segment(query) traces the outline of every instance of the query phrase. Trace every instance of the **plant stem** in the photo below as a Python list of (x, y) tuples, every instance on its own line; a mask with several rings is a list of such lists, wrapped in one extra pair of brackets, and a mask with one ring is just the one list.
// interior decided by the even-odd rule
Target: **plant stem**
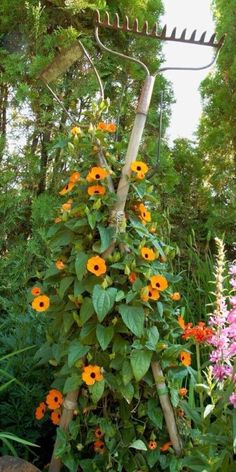
[[(202, 382), (201, 367), (200, 349), (200, 347), (199, 343), (196, 343), (196, 351), (197, 369), (197, 379), (199, 384), (203, 383)], [(202, 391), (199, 391), (199, 397), (200, 401), (201, 413), (203, 416), (203, 410), (204, 406), (203, 401), (203, 395)]]

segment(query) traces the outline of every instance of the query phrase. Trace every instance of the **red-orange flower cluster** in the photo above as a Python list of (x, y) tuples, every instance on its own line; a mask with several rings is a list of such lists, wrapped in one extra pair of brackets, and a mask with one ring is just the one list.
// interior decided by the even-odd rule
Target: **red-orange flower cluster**
[(208, 341), (212, 336), (213, 335), (213, 331), (210, 327), (206, 326), (205, 322), (199, 322), (196, 326), (192, 326), (192, 323), (187, 323), (186, 325), (182, 317), (179, 317), (178, 322), (180, 326), (183, 330), (182, 338), (187, 340), (192, 337), (194, 341), (198, 343), (204, 343)]

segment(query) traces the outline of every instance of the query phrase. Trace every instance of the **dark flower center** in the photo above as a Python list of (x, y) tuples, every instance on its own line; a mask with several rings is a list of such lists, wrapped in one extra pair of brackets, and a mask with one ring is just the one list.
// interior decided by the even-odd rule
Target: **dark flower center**
[(152, 292), (149, 291), (148, 294), (149, 298), (150, 297), (152, 296)]
[(157, 282), (156, 285), (157, 289), (158, 288), (160, 287), (160, 283)]
[(58, 402), (58, 397), (56, 397), (58, 396), (54, 397), (54, 401), (57, 402)]
[(100, 179), (100, 174), (96, 174), (95, 177), (96, 179)]
[(68, 185), (68, 183), (65, 188), (67, 191), (69, 187)]
[(94, 191), (95, 194), (99, 194), (99, 191), (97, 190)]
[(145, 257), (146, 258), (148, 258), (148, 254), (146, 252)]
[(45, 306), (44, 305), (44, 302), (40, 302), (39, 305), (41, 307)]
[(100, 449), (103, 449), (104, 447), (104, 445), (102, 443), (100, 446)]
[(99, 436), (103, 435), (102, 434), (101, 430), (97, 430), (97, 435)]
[(97, 266), (96, 264), (94, 267), (94, 270), (96, 270), (96, 272), (99, 268), (98, 264)]
[(141, 171), (141, 167), (139, 166), (137, 166), (137, 170), (140, 171)]
[(96, 375), (93, 371), (90, 375), (90, 377), (94, 379), (96, 376)]

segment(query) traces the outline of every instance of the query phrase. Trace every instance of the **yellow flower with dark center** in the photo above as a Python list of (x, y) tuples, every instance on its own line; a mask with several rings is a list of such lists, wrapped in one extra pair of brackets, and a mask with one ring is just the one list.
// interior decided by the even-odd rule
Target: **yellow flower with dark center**
[(101, 367), (100, 367), (96, 365), (88, 365), (83, 368), (82, 379), (86, 384), (87, 385), (94, 385), (95, 382), (98, 382), (103, 380), (103, 376), (101, 372)]
[(105, 274), (107, 269), (105, 260), (99, 256), (95, 256), (93, 257), (88, 259), (87, 264), (87, 270), (92, 273), (98, 276)]
[(60, 408), (63, 402), (63, 396), (61, 392), (59, 390), (55, 389), (51, 389), (48, 394), (46, 398), (46, 402), (50, 410), (56, 410)]
[(89, 195), (91, 196), (98, 195), (104, 195), (106, 192), (106, 188), (104, 186), (98, 185), (94, 185), (96, 186), (89, 186), (87, 190)]
[(166, 278), (164, 276), (160, 275), (155, 275), (151, 277), (150, 280), (152, 287), (158, 290), (158, 291), (162, 291), (166, 289), (168, 287), (168, 283)]
[(151, 220), (151, 214), (143, 204), (141, 203), (138, 208), (139, 209), (140, 217), (141, 221), (147, 223), (145, 222), (150, 222)]
[(148, 287), (148, 295), (149, 299), (155, 300), (155, 301), (159, 299), (160, 298), (160, 294), (158, 290), (154, 288), (150, 285), (146, 286)]
[(144, 162), (140, 161), (134, 161), (131, 165), (131, 170), (136, 173), (136, 176), (140, 179), (144, 178), (145, 174), (147, 173), (149, 169), (147, 165)]
[(41, 295), (36, 297), (35, 297), (33, 301), (32, 302), (32, 308), (37, 311), (39, 312), (43, 312), (47, 310), (49, 308), (50, 302), (50, 298), (45, 295)]
[(181, 351), (180, 354), (180, 359), (183, 365), (186, 366), (190, 366), (191, 364), (191, 355), (190, 353), (185, 351)]
[(80, 179), (80, 173), (78, 172), (73, 172), (70, 177), (69, 180), (70, 183), (75, 183), (79, 181)]
[(105, 451), (105, 445), (103, 441), (97, 440), (99, 441), (95, 441), (94, 444), (94, 450), (96, 453), (103, 454)]
[(107, 170), (101, 167), (92, 167), (87, 176), (86, 179), (88, 182), (92, 182), (105, 179), (108, 175), (108, 174)]
[(104, 434), (102, 430), (100, 430), (102, 429), (98, 427), (97, 429), (96, 427), (95, 434), (96, 438), (100, 439), (101, 438), (105, 435)]
[(36, 409), (35, 412), (35, 417), (37, 420), (41, 420), (44, 416), (46, 411), (46, 404), (43, 402), (42, 401)]
[(61, 414), (61, 410), (59, 409), (60, 410), (56, 410), (52, 411), (51, 415), (50, 416), (51, 420), (54, 425), (58, 425), (60, 424)]
[(75, 184), (72, 182), (70, 182), (58, 193), (63, 196), (64, 195), (71, 191), (73, 188)]
[(155, 450), (157, 447), (157, 442), (152, 440), (148, 442), (148, 448), (151, 450)]
[(150, 261), (154, 261), (156, 259), (156, 255), (154, 251), (153, 250), (146, 247), (142, 247), (140, 251), (143, 258), (146, 260)]

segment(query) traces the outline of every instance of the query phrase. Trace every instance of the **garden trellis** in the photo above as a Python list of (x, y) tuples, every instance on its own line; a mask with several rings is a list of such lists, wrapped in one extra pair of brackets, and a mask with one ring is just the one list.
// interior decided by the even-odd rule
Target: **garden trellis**
[[(205, 31), (201, 36), (199, 40), (196, 40), (196, 30), (192, 33), (189, 39), (186, 38), (186, 28), (178, 38), (176, 34), (176, 27), (168, 37), (166, 25), (159, 33), (157, 24), (156, 23), (150, 32), (146, 21), (140, 31), (137, 18), (131, 27), (127, 16), (121, 26), (118, 14), (116, 14), (114, 22), (110, 23), (109, 13), (105, 13), (103, 22), (98, 11), (95, 20), (95, 37), (98, 44), (104, 51), (118, 56), (123, 59), (131, 61), (141, 66), (145, 71), (146, 75), (138, 103), (136, 114), (127, 150), (125, 160), (117, 190), (117, 198), (112, 211), (111, 222), (118, 228), (124, 228), (123, 221), (125, 221), (125, 207), (129, 189), (131, 169), (131, 164), (136, 160), (143, 134), (155, 82), (157, 75), (168, 70), (196, 71), (208, 68), (215, 62), (218, 53), (224, 41), (224, 36), (217, 43), (215, 34), (207, 41)], [(121, 52), (112, 50), (104, 45), (99, 36), (99, 28), (104, 28), (112, 30), (125, 32), (145, 37), (162, 41), (174, 41), (189, 44), (212, 47), (216, 51), (211, 62), (205, 65), (197, 67), (182, 67), (166, 66), (159, 69), (151, 74), (147, 66), (138, 59), (126, 55)], [(156, 360), (151, 363), (153, 375), (166, 423), (170, 439), (176, 454), (180, 454), (182, 448), (176, 425), (174, 414), (169, 397), (163, 373), (159, 362)], [(78, 390), (68, 393), (63, 405), (64, 407), (60, 427), (64, 430), (66, 430), (76, 408), (76, 402), (78, 395)], [(51, 463), (50, 472), (55, 472), (60, 470), (60, 460), (54, 457)], [(104, 258), (111, 254), (115, 246), (115, 241), (114, 239), (106, 251), (102, 254)]]

